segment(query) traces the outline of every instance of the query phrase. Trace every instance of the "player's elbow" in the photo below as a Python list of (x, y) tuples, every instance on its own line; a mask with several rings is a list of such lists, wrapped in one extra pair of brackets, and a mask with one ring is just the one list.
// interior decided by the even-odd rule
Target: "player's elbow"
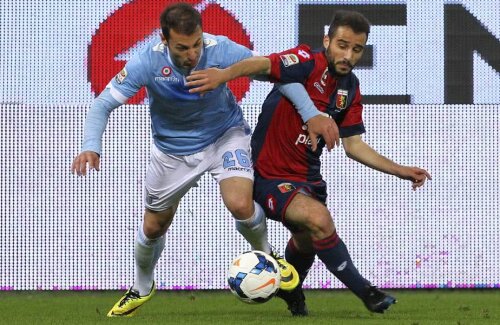
[(353, 146), (345, 141), (343, 141), (343, 145), (344, 151), (347, 157), (351, 159), (354, 159), (354, 153)]
[(349, 152), (346, 150), (345, 153), (347, 157), (351, 159), (355, 159), (353, 154)]
[(364, 149), (363, 143), (358, 136), (352, 136), (354, 137), (350, 137), (344, 138), (342, 139), (342, 143), (346, 156), (350, 158), (351, 159), (357, 160), (357, 156), (358, 158), (362, 153)]

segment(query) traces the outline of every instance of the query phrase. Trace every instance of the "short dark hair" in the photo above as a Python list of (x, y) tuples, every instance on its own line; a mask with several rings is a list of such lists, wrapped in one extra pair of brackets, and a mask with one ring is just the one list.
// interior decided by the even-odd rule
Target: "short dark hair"
[(169, 6), (164, 10), (160, 16), (160, 24), (163, 35), (168, 41), (170, 29), (172, 29), (181, 34), (186, 35), (191, 35), (195, 32), (197, 28), (202, 26), (202, 21), (200, 13), (190, 5), (186, 3), (178, 3), (173, 5)]
[(351, 28), (356, 34), (363, 33), (368, 37), (370, 30), (370, 23), (366, 17), (362, 14), (356, 11), (338, 10), (334, 15), (330, 24), (328, 32), (328, 36), (331, 40), (334, 36), (339, 26), (347, 26)]

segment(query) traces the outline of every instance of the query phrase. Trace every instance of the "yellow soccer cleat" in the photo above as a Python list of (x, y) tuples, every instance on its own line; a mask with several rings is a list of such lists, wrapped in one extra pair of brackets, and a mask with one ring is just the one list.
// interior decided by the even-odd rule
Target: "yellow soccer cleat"
[(286, 291), (291, 291), (298, 286), (300, 281), (298, 273), (294, 267), (294, 266), (287, 262), (284, 258), (280, 257), (277, 253), (273, 252), (271, 255), (277, 262), (280, 268), (281, 281), (280, 284), (280, 289)]
[(137, 290), (133, 290), (131, 287), (125, 294), (113, 307), (107, 314), (108, 317), (132, 317), (136, 313), (138, 308), (151, 299), (155, 293), (156, 289), (154, 281), (151, 290), (149, 294), (145, 296), (140, 296)]

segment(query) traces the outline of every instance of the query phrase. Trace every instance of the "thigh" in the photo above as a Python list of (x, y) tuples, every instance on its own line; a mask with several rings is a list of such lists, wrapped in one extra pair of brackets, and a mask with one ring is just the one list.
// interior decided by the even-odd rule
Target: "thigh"
[(253, 181), (247, 178), (237, 177), (231, 177), (225, 179), (220, 182), (220, 189), (221, 195), (225, 201), (253, 201)]
[(222, 180), (233, 177), (239, 177), (249, 179), (253, 181), (253, 166), (250, 153), (250, 146), (251, 134), (243, 127), (235, 127), (228, 130), (211, 148), (207, 153), (207, 157), (211, 160), (209, 171), (216, 181), (220, 183)]
[(330, 213), (325, 204), (312, 196), (308, 193), (299, 193), (291, 199), (284, 212), (284, 219), (290, 224), (301, 229), (305, 228), (309, 230), (314, 230), (318, 231), (325, 228), (330, 230), (333, 222), (331, 218)]
[(191, 187), (195, 186), (203, 173), (198, 167), (203, 160), (203, 153), (186, 156), (178, 156), (166, 154), (160, 151), (154, 144), (152, 147), (150, 162), (146, 173), (144, 201), (147, 208), (153, 211), (162, 211), (176, 205), (183, 196), (188, 192)]
[(323, 181), (318, 183), (304, 182), (299, 182), (283, 179), (265, 179), (256, 174), (254, 184), (254, 198), (264, 209), (268, 218), (281, 222), (292, 232), (296, 232), (301, 229), (285, 218), (285, 214), (290, 204), (299, 193), (312, 198), (319, 204), (325, 206), (326, 196), (326, 185)]

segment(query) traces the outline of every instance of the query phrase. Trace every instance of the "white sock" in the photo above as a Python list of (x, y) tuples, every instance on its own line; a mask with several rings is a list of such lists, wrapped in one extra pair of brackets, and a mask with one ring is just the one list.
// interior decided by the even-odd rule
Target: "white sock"
[(165, 245), (165, 235), (155, 239), (150, 239), (145, 236), (143, 229), (142, 223), (139, 228), (136, 236), (134, 249), (135, 265), (135, 279), (133, 289), (137, 290), (142, 297), (150, 293), (154, 279), (154, 272), (156, 265)]
[(244, 220), (239, 220), (235, 219), (236, 228), (250, 244), (253, 250), (259, 250), (269, 254), (271, 250), (267, 235), (267, 227), (266, 218), (263, 210), (260, 205), (254, 202), (255, 210), (254, 214), (248, 219)]

